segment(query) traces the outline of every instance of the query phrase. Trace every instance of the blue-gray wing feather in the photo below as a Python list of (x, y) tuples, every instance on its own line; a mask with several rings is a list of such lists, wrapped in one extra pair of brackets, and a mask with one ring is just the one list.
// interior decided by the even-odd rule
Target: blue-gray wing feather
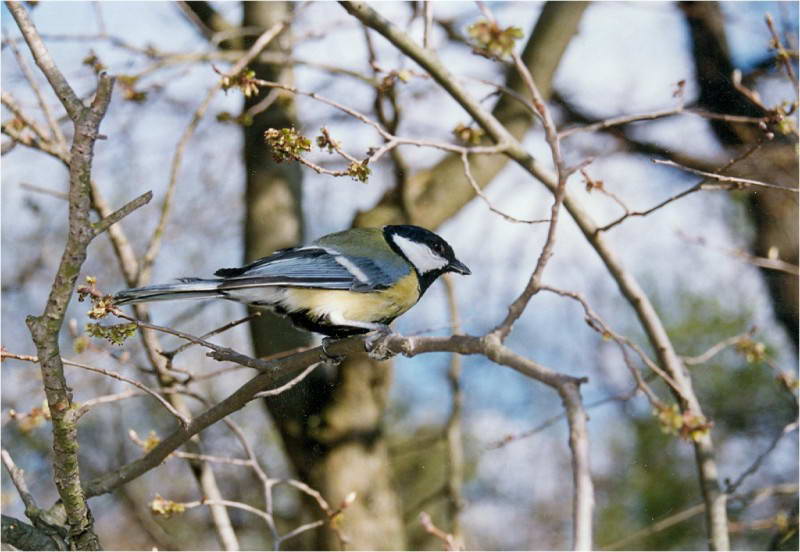
[(369, 258), (344, 256), (334, 250), (309, 247), (303, 248), (281, 250), (268, 257), (256, 261), (244, 267), (218, 270), (215, 274), (224, 278), (218, 289), (228, 289), (265, 286), (279, 286), (330, 289), (339, 289), (365, 292), (382, 289), (390, 286), (396, 277), (395, 270), (384, 270)]

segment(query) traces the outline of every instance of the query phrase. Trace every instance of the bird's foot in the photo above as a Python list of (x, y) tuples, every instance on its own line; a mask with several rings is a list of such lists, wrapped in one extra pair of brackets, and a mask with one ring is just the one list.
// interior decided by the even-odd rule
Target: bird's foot
[(368, 356), (374, 360), (383, 361), (389, 359), (397, 354), (388, 349), (388, 342), (390, 338), (397, 334), (388, 326), (383, 326), (366, 337), (364, 343)]
[(339, 340), (337, 338), (326, 337), (322, 339), (321, 347), (323, 354), (321, 355), (323, 362), (332, 366), (337, 366), (344, 360), (345, 356), (341, 355), (337, 355), (330, 353), (327, 349), (327, 347)]

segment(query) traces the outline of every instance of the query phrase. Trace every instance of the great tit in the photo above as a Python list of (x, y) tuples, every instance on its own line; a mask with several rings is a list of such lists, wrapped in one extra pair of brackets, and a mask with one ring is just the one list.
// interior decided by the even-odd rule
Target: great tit
[(438, 235), (424, 228), (411, 225), (388, 225), (381, 228), (357, 228), (327, 235), (306, 246), (279, 250), (271, 255), (239, 268), (223, 268), (215, 272), (216, 279), (182, 278), (175, 283), (149, 286), (121, 291), (114, 298), (116, 305), (172, 299), (222, 298), (268, 309), (287, 317), (299, 328), (337, 338), (366, 333), (375, 330), (388, 331), (388, 324), (415, 305), (431, 284), (443, 273), (452, 272), (469, 275), (470, 269), (455, 257), (452, 247)]

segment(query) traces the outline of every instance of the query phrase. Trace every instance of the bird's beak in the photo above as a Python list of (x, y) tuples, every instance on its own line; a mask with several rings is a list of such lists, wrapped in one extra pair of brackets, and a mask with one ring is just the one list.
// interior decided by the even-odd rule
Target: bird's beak
[(470, 269), (464, 264), (460, 260), (455, 259), (447, 265), (447, 269), (452, 272), (456, 272), (465, 275), (470, 275), (471, 273)]

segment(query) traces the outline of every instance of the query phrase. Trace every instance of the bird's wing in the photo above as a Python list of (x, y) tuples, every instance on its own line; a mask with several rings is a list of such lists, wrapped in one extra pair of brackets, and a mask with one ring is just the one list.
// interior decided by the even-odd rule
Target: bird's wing
[(228, 268), (219, 270), (214, 274), (225, 279), (219, 286), (220, 290), (270, 286), (277, 286), (364, 291), (384, 289), (393, 283), (391, 277), (384, 272), (369, 258), (361, 257), (347, 256), (334, 249), (311, 246), (307, 247), (281, 250), (268, 257), (261, 259), (241, 268)]

